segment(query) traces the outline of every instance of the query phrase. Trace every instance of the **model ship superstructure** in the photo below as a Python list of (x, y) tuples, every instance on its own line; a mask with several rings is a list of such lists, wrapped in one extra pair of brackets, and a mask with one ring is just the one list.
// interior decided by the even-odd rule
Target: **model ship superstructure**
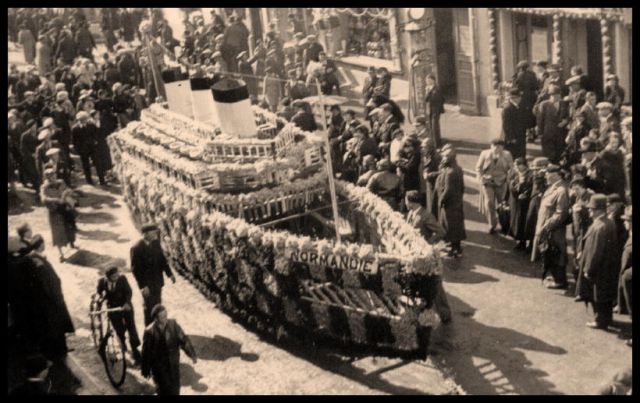
[(270, 112), (249, 104), (246, 84), (227, 77), (208, 87), (202, 79), (188, 79), (174, 72), (163, 74), (167, 97), (166, 104), (155, 104), (142, 112), (141, 121), (132, 123), (109, 138), (126, 200), (137, 222), (156, 221), (162, 228), (162, 242), (172, 267), (191, 281), (223, 310), (256, 330), (279, 337), (311, 337), (401, 353), (426, 349), (430, 329), (438, 321), (432, 309), (436, 286), (435, 276), (440, 274), (442, 264), (437, 252), (422, 237), (382, 200), (363, 188), (336, 179), (334, 213), (324, 153), (326, 143), (321, 134), (304, 132)]

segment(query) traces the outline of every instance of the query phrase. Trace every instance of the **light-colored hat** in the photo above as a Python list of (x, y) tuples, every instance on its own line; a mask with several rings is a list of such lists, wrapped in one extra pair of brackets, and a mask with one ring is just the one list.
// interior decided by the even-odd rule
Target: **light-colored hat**
[(27, 91), (23, 93), (25, 94), (24, 95), (25, 97), (34, 95), (36, 94), (32, 91)]
[(580, 82), (581, 76), (576, 75), (566, 80), (565, 85), (580, 84)]
[(51, 148), (46, 152), (46, 156), (48, 157), (59, 154), (60, 153), (60, 149), (58, 148)]
[(90, 117), (88, 113), (84, 111), (81, 111), (76, 114), (76, 119), (79, 120), (86, 120)]
[(116, 92), (118, 90), (122, 88), (122, 84), (119, 82), (117, 82), (112, 85), (112, 92)]
[(224, 38), (224, 34), (220, 34), (216, 36), (215, 39), (217, 41), (223, 40)]
[(66, 91), (61, 91), (56, 94), (56, 101), (64, 101), (68, 99), (68, 92)]
[(621, 123), (624, 126), (632, 126), (632, 117), (630, 116), (625, 118), (624, 118)]
[(56, 83), (55, 86), (55, 91), (57, 92), (61, 91), (65, 91), (66, 89), (66, 87), (64, 83)]
[(55, 170), (52, 168), (48, 168), (44, 170), (44, 175), (46, 176), (55, 174)]
[(37, 137), (39, 141), (43, 141), (47, 139), (51, 134), (51, 133), (48, 129), (44, 129), (39, 132), (38, 137)]
[(51, 127), (54, 123), (54, 122), (53, 118), (49, 117), (48, 117), (43, 120), (43, 128), (47, 128)]
[(603, 101), (604, 102), (599, 102), (596, 106), (597, 109), (613, 109), (613, 104), (609, 102)]

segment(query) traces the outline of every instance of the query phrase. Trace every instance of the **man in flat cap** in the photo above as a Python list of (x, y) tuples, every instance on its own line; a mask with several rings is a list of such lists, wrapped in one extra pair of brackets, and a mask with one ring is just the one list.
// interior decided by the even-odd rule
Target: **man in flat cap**
[(553, 283), (546, 284), (548, 289), (566, 289), (568, 285), (566, 273), (566, 267), (568, 258), (566, 248), (566, 224), (569, 213), (570, 202), (567, 187), (561, 175), (559, 165), (551, 164), (546, 167), (545, 178), (548, 186), (541, 199), (537, 219), (532, 256), (532, 261), (534, 261), (539, 251), (542, 255), (544, 272), (550, 272), (553, 278)]
[(509, 93), (509, 100), (502, 112), (502, 130), (505, 143), (505, 149), (510, 152), (514, 159), (526, 156), (526, 131), (530, 121), (531, 111), (522, 106), (523, 99), (521, 91), (517, 88), (512, 88)]
[(151, 311), (154, 306), (161, 303), (161, 295), (164, 284), (163, 272), (175, 283), (175, 278), (163, 252), (158, 235), (158, 227), (153, 223), (147, 223), (142, 226), (142, 230), (143, 238), (134, 245), (130, 251), (131, 264), (132, 272), (141, 291), (143, 297), (145, 325), (150, 324), (152, 320)]
[(141, 344), (135, 324), (133, 305), (131, 301), (132, 297), (132, 290), (126, 277), (120, 274), (117, 266), (111, 266), (106, 269), (104, 277), (98, 280), (96, 291), (106, 302), (108, 308), (123, 308), (124, 310), (120, 312), (109, 312), (109, 318), (117, 334), (125, 348), (125, 333), (129, 333), (129, 341), (132, 356), (137, 365), (141, 363), (141, 355), (138, 348)]
[(553, 163), (558, 163), (565, 147), (565, 140), (570, 120), (569, 112), (569, 108), (566, 102), (561, 99), (560, 87), (553, 85), (548, 88), (550, 98), (544, 101), (539, 105), (539, 109), (537, 117), (537, 127), (538, 133), (541, 137), (542, 154), (546, 157)]
[(581, 295), (585, 301), (592, 302), (595, 314), (595, 320), (586, 324), (589, 328), (606, 329), (612, 321), (612, 308), (616, 297), (621, 256), (611, 251), (618, 251), (618, 242), (615, 224), (606, 214), (607, 202), (606, 196), (602, 194), (594, 194), (587, 205), (591, 217), (592, 223), (584, 237), (581, 253), (578, 257), (581, 273), (585, 282), (584, 287), (581, 287)]
[(614, 74), (609, 74), (607, 77), (607, 83), (604, 89), (604, 101), (610, 102), (613, 106), (614, 114), (619, 117), (621, 107), (624, 102), (625, 96), (625, 92), (623, 88), (619, 86), (618, 76)]
[(75, 151), (80, 157), (85, 178), (88, 184), (93, 185), (91, 166), (95, 167), (99, 180), (100, 185), (106, 185), (105, 174), (102, 165), (98, 160), (96, 154), (98, 141), (97, 137), (99, 133), (97, 128), (90, 118), (87, 112), (82, 111), (77, 113), (76, 118), (76, 123), (71, 130), (72, 143)]

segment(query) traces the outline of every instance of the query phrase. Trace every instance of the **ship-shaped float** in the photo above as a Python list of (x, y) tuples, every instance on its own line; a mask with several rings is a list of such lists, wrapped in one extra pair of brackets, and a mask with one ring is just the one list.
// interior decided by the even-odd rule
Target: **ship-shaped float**
[[(362, 348), (377, 353), (400, 355), (426, 352), (431, 328), (439, 322), (433, 308), (437, 282), (436, 276), (441, 274), (442, 262), (437, 251), (381, 199), (365, 189), (337, 179), (330, 184), (325, 161), (325, 133), (308, 133), (249, 102), (246, 85), (240, 80), (224, 79), (212, 85), (207, 79), (190, 79), (176, 71), (162, 72), (167, 99), (166, 103), (153, 105), (142, 111), (141, 118), (110, 136), (109, 141), (126, 201), (137, 223), (153, 221), (160, 225), (162, 245), (171, 267), (191, 282), (220, 309), (254, 331), (280, 339), (325, 342), (329, 341), (356, 351)], [(336, 207), (332, 208), (331, 185), (335, 188)]]

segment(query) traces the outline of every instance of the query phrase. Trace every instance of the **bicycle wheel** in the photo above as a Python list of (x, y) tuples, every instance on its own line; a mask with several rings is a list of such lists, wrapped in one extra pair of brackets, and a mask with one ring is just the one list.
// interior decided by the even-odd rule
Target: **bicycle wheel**
[[(90, 326), (92, 335), (92, 339), (95, 347), (97, 348), (100, 346), (100, 342), (104, 336), (103, 326), (102, 319), (102, 315), (90, 315)], [(100, 310), (101, 306), (96, 300), (92, 300), (90, 306), (90, 312), (94, 312)]]
[(112, 385), (117, 388), (123, 384), (126, 376), (126, 360), (124, 347), (118, 336), (110, 329), (102, 340), (101, 347), (101, 356), (109, 379)]

